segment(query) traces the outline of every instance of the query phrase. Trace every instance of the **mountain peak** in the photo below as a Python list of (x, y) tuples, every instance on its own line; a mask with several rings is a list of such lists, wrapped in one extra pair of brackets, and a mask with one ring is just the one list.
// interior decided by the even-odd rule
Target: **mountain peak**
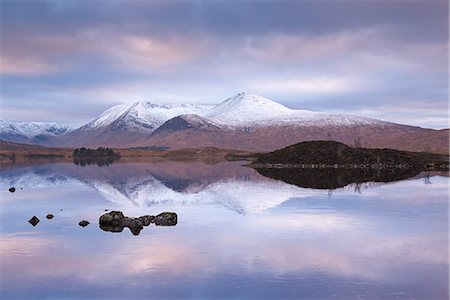
[(274, 104), (287, 109), (287, 108), (280, 104), (274, 101), (264, 97), (255, 94), (244, 92), (242, 92), (232, 97), (227, 99), (223, 102), (220, 104), (225, 103), (239, 103), (248, 102), (252, 103), (256, 105), (268, 105), (266, 104), (274, 105)]
[(228, 123), (239, 123), (251, 121), (256, 121), (269, 119), (275, 117), (280, 117), (291, 112), (290, 109), (270, 99), (254, 94), (244, 92), (236, 95), (236, 96), (226, 99), (225, 101), (214, 107), (208, 112), (206, 116), (215, 119)]

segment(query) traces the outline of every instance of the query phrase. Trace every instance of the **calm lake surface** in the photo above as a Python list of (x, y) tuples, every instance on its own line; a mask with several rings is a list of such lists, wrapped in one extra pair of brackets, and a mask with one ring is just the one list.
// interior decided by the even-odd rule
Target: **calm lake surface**
[[(149, 299), (167, 298), (300, 299), (449, 299), (448, 221), (448, 176), (433, 174), (428, 177), (418, 176), (398, 182), (354, 184), (334, 190), (303, 188), (265, 177), (237, 162), (225, 162), (216, 164), (164, 162), (160, 163), (118, 163), (108, 166), (78, 166), (68, 163), (59, 163), (12, 167), (0, 170), (1, 299), (81, 298), (86, 299), (122, 298)], [(126, 228), (120, 233), (106, 232), (99, 228), (98, 219), (106, 210), (122, 210), (126, 216), (136, 217), (170, 211), (178, 213), (178, 224), (171, 227), (147, 226), (136, 237)], [(41, 220), (34, 228), (28, 221), (34, 214)], [(77, 223), (84, 219), (91, 224), (82, 229)], [(55, 214), (51, 221), (44, 217), (49, 213)], [(13, 193), (7, 191), (12, 185), (18, 189)]]

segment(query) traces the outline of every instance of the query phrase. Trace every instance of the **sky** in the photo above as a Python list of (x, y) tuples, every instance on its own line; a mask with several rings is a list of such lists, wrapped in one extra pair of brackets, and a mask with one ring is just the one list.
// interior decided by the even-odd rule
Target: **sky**
[(216, 104), (243, 91), (264, 96), (292, 108), (339, 113), (348, 113), (429, 128), (448, 128), (448, 46), (449, 0), (393, 0), (229, 1), (136, 1), (0, 0), (0, 79), (1, 119), (8, 120), (57, 122), (74, 126), (82, 125), (113, 105), (136, 102)]

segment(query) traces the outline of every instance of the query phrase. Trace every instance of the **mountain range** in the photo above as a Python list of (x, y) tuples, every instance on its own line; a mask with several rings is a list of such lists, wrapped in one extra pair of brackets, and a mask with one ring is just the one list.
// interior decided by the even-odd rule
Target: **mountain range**
[(163, 146), (172, 149), (210, 147), (229, 148), (254, 151), (270, 151), (303, 141), (316, 140), (336, 140), (350, 145), (374, 148), (389, 148), (412, 151), (424, 151), (438, 153), (449, 153), (449, 129), (436, 130), (388, 122), (371, 118), (341, 114), (335, 114), (291, 109), (267, 98), (252, 94), (241, 93), (214, 106), (187, 104), (171, 104), (164, 105), (147, 102), (139, 102), (114, 106), (104, 112), (98, 117), (79, 128), (75, 129), (53, 123), (23, 122), (0, 121), (0, 139), (16, 142), (53, 146), (76, 147), (82, 146), (93, 147), (101, 146), (114, 147)]

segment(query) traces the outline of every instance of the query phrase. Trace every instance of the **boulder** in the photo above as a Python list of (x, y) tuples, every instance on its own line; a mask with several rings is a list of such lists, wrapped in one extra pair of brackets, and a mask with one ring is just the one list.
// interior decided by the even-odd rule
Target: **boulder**
[(55, 216), (53, 214), (49, 214), (45, 217), (48, 219), (51, 219)]
[(11, 187), (10, 189), (9, 187), (9, 192), (13, 193), (17, 190), (13, 187)]
[(35, 226), (41, 221), (35, 216), (34, 216), (28, 221), (31, 225)]
[[(161, 226), (172, 226), (176, 225), (177, 221), (177, 215), (174, 213), (169, 213), (165, 212), (157, 216), (146, 215), (136, 218), (128, 217), (124, 216), (122, 212), (118, 211), (111, 211), (100, 216), (99, 221), (100, 228), (105, 231), (114, 232), (122, 232), (125, 227), (129, 228), (133, 235), (139, 235), (144, 226), (148, 226), (152, 223)], [(158, 219), (158, 224), (155, 223)]]
[(84, 227), (85, 227), (91, 223), (87, 222), (89, 221), (83, 220), (79, 222), (79, 226)]
[(149, 224), (154, 223), (155, 219), (155, 216), (147, 215), (145, 215), (138, 218), (138, 219), (142, 221), (143, 225), (146, 226), (151, 225)]
[(156, 226), (175, 226), (177, 223), (177, 214), (172, 212), (164, 212), (156, 216), (154, 221)]

